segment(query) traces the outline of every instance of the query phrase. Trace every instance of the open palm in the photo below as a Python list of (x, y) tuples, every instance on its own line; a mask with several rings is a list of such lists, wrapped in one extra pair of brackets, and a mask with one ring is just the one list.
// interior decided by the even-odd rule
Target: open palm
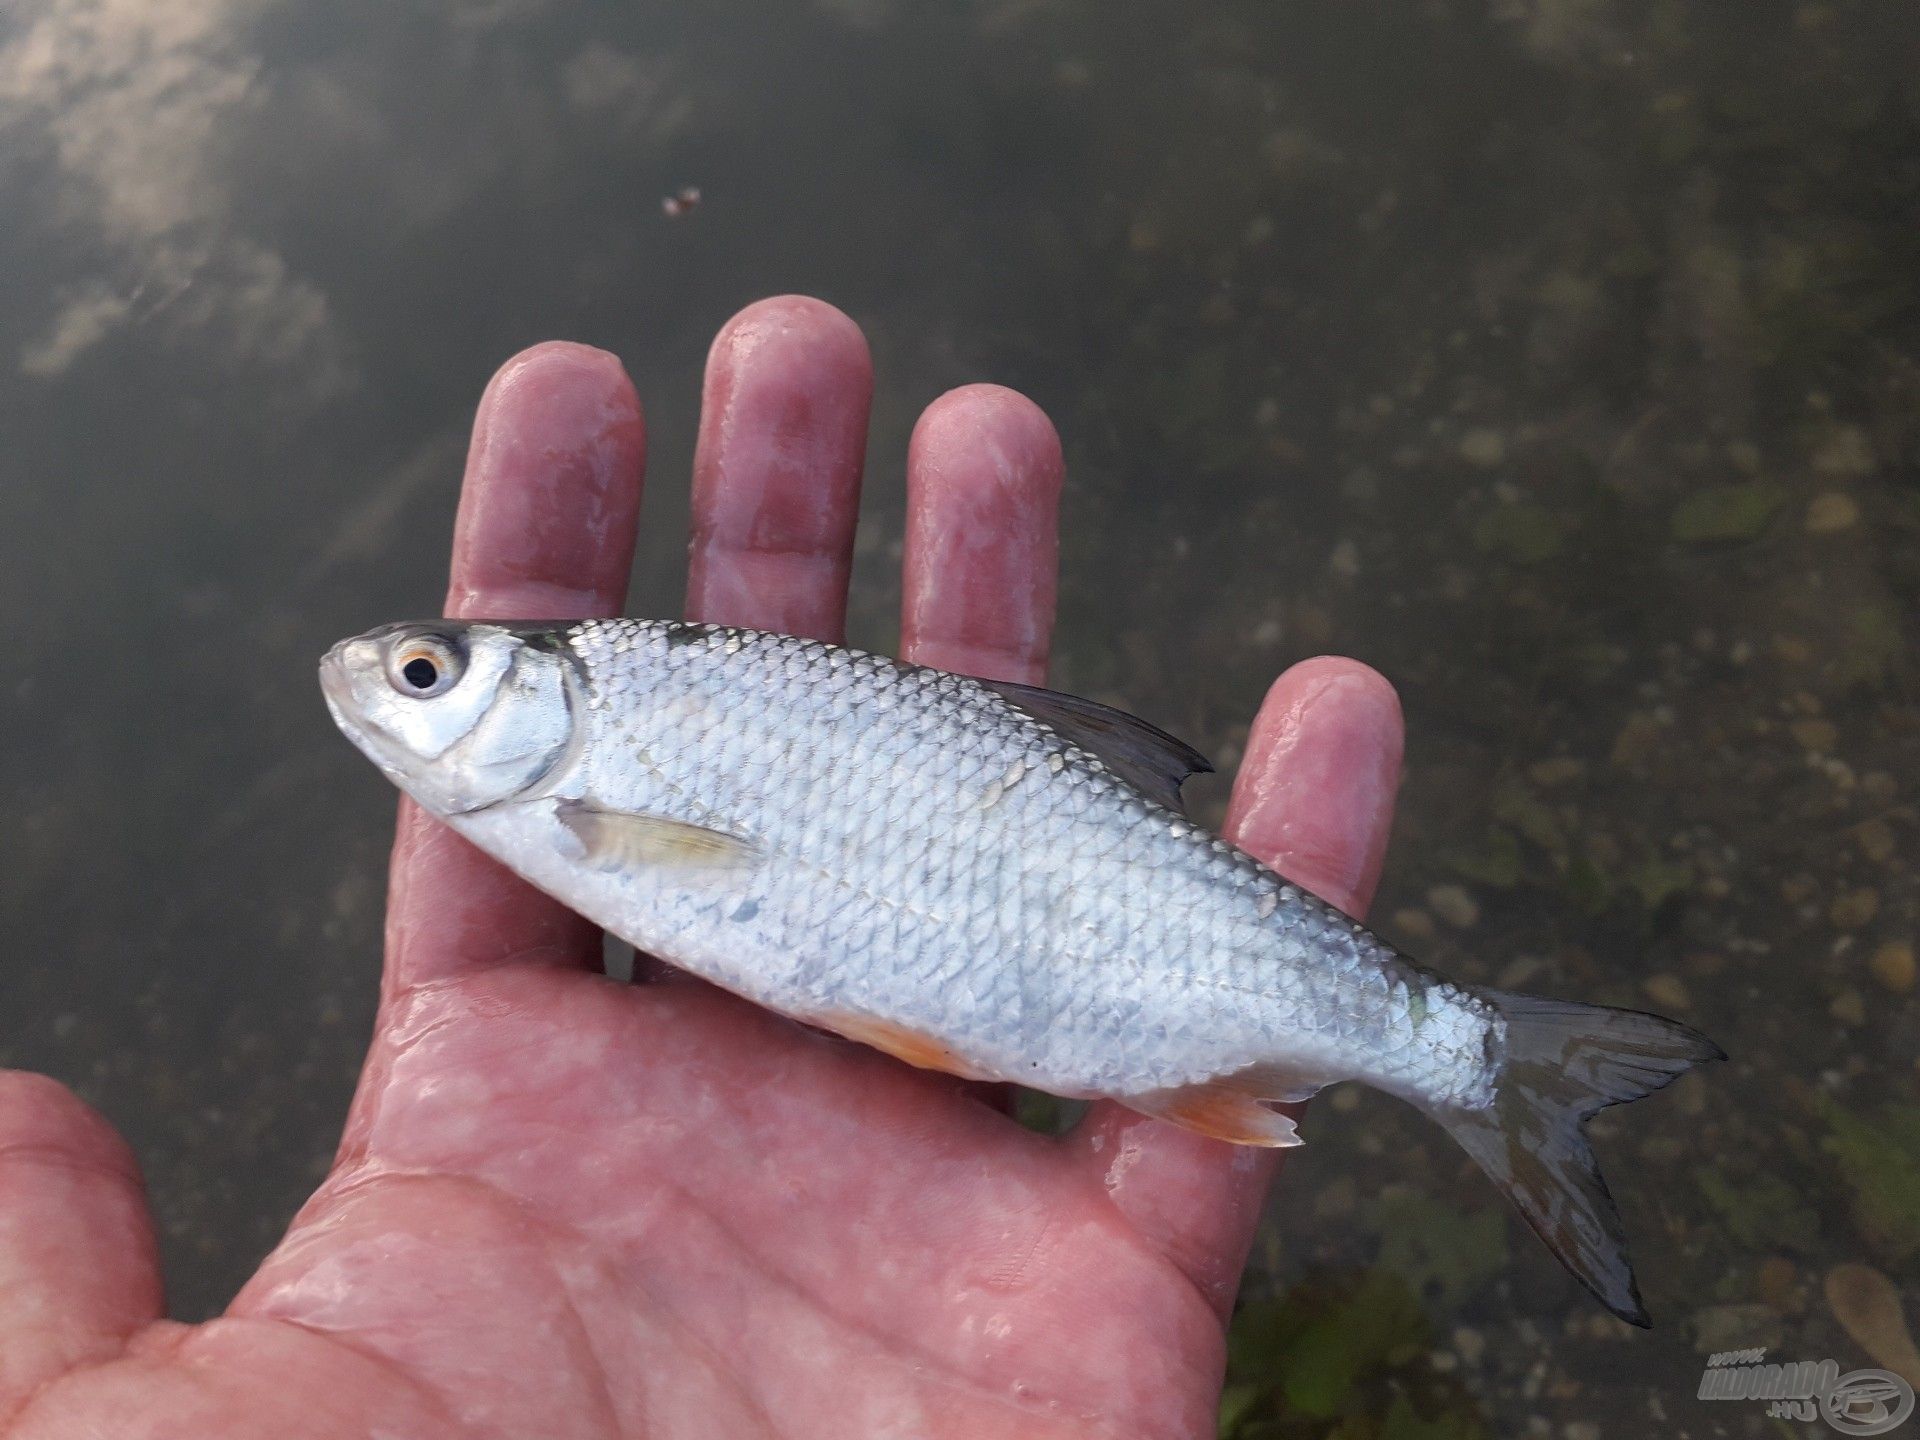
[[(334, 1170), (223, 1318), (197, 1327), (163, 1321), (151, 1227), (132, 1160), (104, 1122), (50, 1080), (0, 1072), (0, 1436), (545, 1437), (832, 1437), (1197, 1437), (1211, 1434), (1223, 1362), (1223, 1327), (1271, 1160), (1103, 1105), (1059, 1140), (1022, 1131), (985, 1091), (790, 1024), (699, 983), (669, 975), (629, 988), (599, 976), (599, 934), (404, 803), (393, 865), (383, 996), (375, 1039)], [(819, 302), (787, 297), (751, 307), (723, 330), (711, 356), (695, 481), (692, 617), (839, 639), (871, 383), (865, 343), (851, 321)], [(461, 505), (448, 614), (545, 620), (616, 613), (631, 559), (645, 445), (638, 401), (615, 359), (583, 347), (547, 344), (509, 362), (482, 401)], [(1060, 448), (1046, 419), (1019, 395), (982, 385), (947, 394), (922, 417), (910, 454), (903, 654), (925, 664), (1031, 683), (1043, 677), (1052, 615)], [(1365, 904), (1384, 845), (1400, 751), (1398, 708), (1385, 681), (1354, 662), (1320, 659), (1282, 676), (1255, 723), (1228, 824), (1239, 844), (1347, 910)]]

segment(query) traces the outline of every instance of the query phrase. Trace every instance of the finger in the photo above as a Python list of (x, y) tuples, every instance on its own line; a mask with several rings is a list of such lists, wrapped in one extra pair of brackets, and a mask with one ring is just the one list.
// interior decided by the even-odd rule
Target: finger
[(59, 1084), (39, 1075), (0, 1071), (0, 1431), (32, 1392), (69, 1369), (116, 1354), (136, 1330), (160, 1317), (162, 1300), (154, 1233), (137, 1167), (128, 1148), (105, 1120)]
[(1058, 435), (1039, 406), (1014, 391), (991, 385), (971, 385), (947, 393), (928, 407), (913, 431), (908, 457), (908, 507), (903, 583), (903, 657), (913, 662), (989, 678), (1035, 684), (1045, 679), (1055, 614), (1059, 504), (1064, 468)]
[[(1224, 830), (1228, 839), (1349, 914), (1362, 915), (1378, 882), (1398, 781), (1404, 735), (1397, 697), (1384, 677), (1353, 660), (1320, 657), (1294, 666), (1273, 684), (1253, 727)], [(1145, 1117), (1110, 1102), (1096, 1105), (1068, 1141), (1080, 1160), (1099, 1175), (1116, 1206), (1179, 1265), (1226, 1316), (1279, 1152), (1233, 1146)]]
[[(456, 526), (446, 612), (451, 616), (504, 619), (571, 619), (619, 613), (631, 564), (644, 465), (645, 433), (638, 397), (616, 356), (576, 344), (547, 343), (522, 352), (497, 371), (478, 407)], [(391, 994), (422, 983), (512, 960), (592, 967), (600, 961), (600, 933), (403, 800), (392, 867), (388, 917), (386, 990)]]
[(1237, 778), (1224, 829), (1236, 845), (1349, 915), (1363, 916), (1377, 887), (1390, 833), (1403, 753), (1403, 723), (1397, 694), (1386, 679), (1362, 663), (1338, 657), (1319, 657), (1293, 666), (1272, 685), (1249, 735), (1247, 757)]
[(836, 642), (843, 637), (847, 591), (872, 388), (871, 364), (865, 339), (853, 321), (829, 304), (803, 296), (781, 296), (751, 304), (723, 326), (709, 353), (694, 471), (687, 613), (690, 619), (803, 635)]

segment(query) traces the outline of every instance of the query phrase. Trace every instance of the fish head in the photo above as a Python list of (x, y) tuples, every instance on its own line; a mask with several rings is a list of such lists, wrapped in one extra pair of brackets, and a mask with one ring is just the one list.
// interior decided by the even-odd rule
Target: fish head
[(406, 792), (437, 814), (468, 814), (526, 794), (554, 771), (567, 751), (574, 727), (570, 653), (553, 628), (441, 620), (387, 625), (339, 643), (321, 660), (320, 680), (331, 714), (345, 735)]

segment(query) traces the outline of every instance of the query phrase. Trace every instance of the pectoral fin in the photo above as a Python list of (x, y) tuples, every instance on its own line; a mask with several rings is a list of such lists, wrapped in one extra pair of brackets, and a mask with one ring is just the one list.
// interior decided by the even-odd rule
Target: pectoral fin
[(606, 809), (585, 801), (570, 799), (557, 802), (556, 816), (581, 846), (584, 859), (602, 870), (636, 870), (660, 867), (707, 869), (738, 869), (758, 864), (762, 854), (756, 844), (731, 834), (662, 815)]
[(1119, 1097), (1128, 1107), (1215, 1139), (1243, 1145), (1276, 1148), (1297, 1146), (1303, 1143), (1293, 1119), (1270, 1107), (1272, 1102), (1249, 1090), (1235, 1077), (1226, 1077), (1139, 1096)]

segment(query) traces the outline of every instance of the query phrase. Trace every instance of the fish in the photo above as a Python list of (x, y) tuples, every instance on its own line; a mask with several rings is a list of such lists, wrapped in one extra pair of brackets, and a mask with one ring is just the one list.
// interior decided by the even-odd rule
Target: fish
[(335, 645), (320, 664), (322, 691), (340, 730), (406, 793), (486, 853), (620, 939), (763, 1006), (931, 1070), (1079, 1098), (1105, 1098), (1221, 1141), (1272, 1148), (1302, 1143), (1288, 1107), (1339, 1081), (1358, 1081), (1412, 1104), (1448, 1130), (1564, 1264), (1617, 1317), (1648, 1326), (1621, 1223), (1582, 1127), (1600, 1108), (1641, 1098), (1723, 1051), (1689, 1026), (1651, 1014), (1460, 984), (1416, 963), (1350, 917), (1195, 822), (1181, 807), (1183, 781), (1212, 767), (1191, 747), (1128, 713), (1054, 691), (947, 672), (801, 637), (681, 621), (599, 619), (548, 623), (431, 620), (387, 625)]

